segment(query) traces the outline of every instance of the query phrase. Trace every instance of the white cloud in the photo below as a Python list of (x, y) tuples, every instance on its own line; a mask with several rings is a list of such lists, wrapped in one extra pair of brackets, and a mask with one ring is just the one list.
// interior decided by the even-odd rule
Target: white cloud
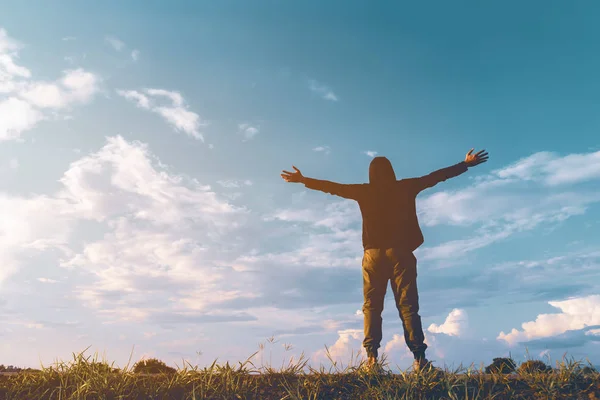
[(334, 232), (354, 224), (360, 221), (360, 211), (357, 216), (355, 212), (359, 211), (355, 204), (344, 201), (336, 201), (338, 202), (328, 204), (323, 207), (318, 206), (304, 209), (299, 208), (274, 210), (274, 212), (265, 219), (268, 220), (276, 220), (292, 222), (302, 222), (311, 224), (318, 228), (323, 227), (327, 228)]
[[(111, 216), (118, 210), (125, 213), (128, 209), (122, 209), (123, 197), (118, 200), (114, 198), (116, 194), (135, 201), (136, 197), (144, 207), (136, 210), (136, 219), (151, 219), (156, 222), (165, 221), (173, 223), (208, 218), (216, 213), (228, 213), (236, 208), (217, 201), (215, 193), (210, 191), (210, 187), (195, 183), (193, 189), (178, 185), (182, 178), (168, 175), (165, 171), (156, 170), (152, 163), (153, 158), (144, 144), (137, 142), (130, 143), (121, 137), (109, 138), (106, 145), (98, 152), (74, 162), (60, 181), (65, 186), (59, 196), (73, 202), (76, 209), (86, 213), (88, 218), (101, 219)], [(112, 192), (105, 191), (112, 186)], [(110, 181), (106, 176), (111, 176)]]
[(329, 146), (320, 146), (313, 148), (313, 151), (318, 152), (322, 152), (327, 155), (328, 154), (330, 154), (330, 150)]
[(32, 128), (41, 120), (50, 119), (52, 114), (46, 113), (45, 109), (50, 109), (56, 112), (70, 107), (76, 104), (84, 104), (90, 101), (97, 92), (100, 79), (94, 74), (81, 69), (65, 70), (61, 79), (54, 81), (38, 81), (31, 79), (31, 73), (27, 68), (17, 65), (18, 52), (22, 47), (18, 42), (9, 37), (4, 29), (0, 29), (0, 93), (5, 93), (8, 97), (0, 101), (0, 108), (3, 118), (0, 122), (0, 140), (20, 140), (21, 133)]
[(111, 46), (114, 50), (119, 51), (123, 50), (125, 47), (125, 43), (116, 37), (114, 36), (106, 36), (105, 38), (105, 42)]
[(555, 227), (571, 217), (584, 214), (591, 205), (600, 202), (600, 195), (584, 188), (566, 188), (568, 184), (573, 185), (593, 178), (596, 170), (600, 165), (597, 153), (578, 154), (557, 158), (550, 153), (540, 152), (487, 175), (475, 177), (475, 183), (463, 188), (453, 191), (440, 190), (428, 196), (424, 194), (416, 200), (419, 220), (422, 226), (433, 227), (442, 224), (460, 226), (480, 226), (476, 229), (477, 235), (467, 238), (454, 240), (432, 247), (424, 247), (417, 250), (424, 259), (440, 259), (462, 255), (489, 245), (517, 233), (534, 229), (541, 226)]
[[(435, 246), (421, 247), (414, 252), (421, 260), (431, 260), (457, 258), (466, 254), (490, 245), (496, 242), (507, 238), (516, 233), (533, 230), (543, 224), (558, 224), (573, 216), (585, 214), (586, 206), (563, 206), (559, 204), (552, 208), (543, 209), (538, 203), (538, 210), (534, 211), (536, 206), (521, 202), (521, 207), (514, 210), (511, 214), (500, 217), (495, 221), (490, 214), (489, 219), (482, 227), (477, 229), (475, 236), (462, 239), (451, 240)], [(515, 207), (520, 206), (515, 203)]]
[(393, 334), (392, 339), (387, 342), (383, 347), (383, 351), (389, 358), (391, 354), (401, 353), (400, 358), (406, 358), (408, 357), (412, 359), (413, 355), (407, 347), (405, 339), (403, 335), (397, 334)]
[(24, 88), (19, 92), (19, 96), (32, 105), (39, 108), (63, 109), (68, 107), (72, 104), (78, 103), (83, 104), (89, 102), (98, 91), (98, 79), (94, 74), (87, 72), (82, 69), (66, 70), (63, 77), (60, 81), (54, 83), (42, 82), (33, 82), (24, 86)]
[(521, 332), (514, 327), (509, 333), (500, 332), (497, 339), (504, 341), (510, 345), (515, 345), (516, 343), (535, 339), (552, 337), (573, 330), (579, 330), (587, 326), (600, 325), (600, 295), (592, 295), (586, 297), (572, 298), (561, 301), (551, 301), (547, 303), (552, 306), (561, 310), (561, 313), (549, 314), (541, 314), (537, 316), (536, 320), (523, 323)]
[[(159, 115), (172, 126), (175, 130), (185, 132), (188, 136), (204, 141), (203, 135), (199, 131), (200, 127), (207, 124), (201, 120), (200, 115), (188, 110), (185, 101), (179, 92), (165, 90), (163, 89), (145, 89), (143, 93), (133, 90), (117, 90), (117, 93), (128, 100), (133, 102), (140, 108), (149, 110)], [(166, 98), (170, 100), (171, 105), (155, 105), (157, 98)]]
[(4, 266), (0, 271), (0, 284), (17, 271), (25, 259), (34, 255), (38, 252), (52, 247), (62, 252), (67, 241), (72, 228), (70, 219), (65, 211), (68, 206), (62, 200), (45, 196), (34, 195), (29, 197), (15, 196), (0, 193), (0, 249), (0, 263)]
[(117, 93), (128, 100), (135, 102), (137, 107), (146, 109), (150, 109), (150, 99), (145, 95), (141, 93), (134, 90), (117, 90)]
[(444, 323), (440, 325), (432, 324), (428, 327), (428, 331), (432, 333), (442, 333), (451, 336), (464, 336), (465, 333), (468, 326), (468, 317), (466, 311), (462, 309), (453, 309), (449, 314), (446, 319)]
[(238, 180), (220, 180), (216, 182), (224, 188), (238, 188), (244, 186), (250, 186), (253, 184), (251, 180), (242, 180), (244, 181)]
[(146, 93), (151, 96), (161, 96), (170, 99), (174, 107), (180, 107), (184, 105), (184, 100), (180, 93), (172, 91), (161, 89), (146, 89)]
[(315, 352), (312, 357), (313, 362), (319, 363), (326, 365), (330, 362), (329, 357), (335, 361), (343, 365), (347, 365), (352, 361), (356, 362), (358, 359), (366, 357), (366, 352), (362, 344), (363, 329), (346, 329), (338, 331), (338, 337), (334, 345), (328, 346), (329, 358), (327, 354), (327, 349), (320, 349)]
[[(115, 320), (128, 320), (142, 321), (151, 318), (166, 318), (168, 309), (173, 314), (169, 317), (189, 321), (200, 317), (208, 303), (252, 295), (233, 286), (229, 293), (218, 289), (225, 277), (207, 251), (207, 243), (213, 248), (218, 248), (223, 237), (243, 223), (244, 210), (232, 206), (218, 197), (210, 188), (191, 181), (185, 186), (183, 177), (175, 176), (157, 168), (146, 146), (136, 142), (130, 143), (119, 137), (109, 139), (107, 145), (98, 152), (74, 162), (60, 181), (64, 187), (57, 196), (70, 203), (70, 208), (80, 218), (103, 222), (109, 231), (102, 239), (86, 243), (83, 251), (65, 260), (61, 265), (71, 268), (76, 267), (91, 273), (95, 278), (90, 285), (80, 285), (75, 292), (86, 305)], [(156, 293), (168, 293), (169, 298), (156, 302)], [(112, 293), (122, 293), (125, 299), (115, 303)], [(228, 315), (214, 315), (209, 318), (228, 319)]]
[(8, 99), (0, 102), (0, 114), (2, 117), (0, 120), (0, 141), (7, 140), (12, 140), (19, 139), (22, 132), (30, 129), (35, 126), (38, 122), (45, 118), (42, 113), (27, 102), (16, 98), (12, 97)]
[[(0, 277), (1, 282), (18, 270), (25, 254), (31, 255), (33, 251), (58, 250), (63, 256), (62, 266), (70, 268), (78, 267), (96, 276), (97, 281), (89, 286), (81, 286), (77, 292), (91, 304), (103, 305), (114, 291), (128, 293), (133, 288), (140, 287), (138, 296), (147, 292), (151, 303), (151, 292), (165, 286), (181, 291), (178, 302), (193, 297), (197, 308), (211, 300), (206, 291), (223, 276), (206, 252), (205, 242), (218, 247), (222, 237), (243, 224), (245, 211), (222, 200), (208, 187), (189, 179), (186, 185), (183, 177), (169, 174), (156, 166), (146, 146), (137, 142), (130, 143), (119, 137), (110, 138), (102, 149), (73, 163), (60, 180), (62, 188), (51, 196), (19, 197), (0, 195), (0, 210), (5, 210), (0, 217), (0, 245), (3, 249), (0, 258), (3, 268)], [(73, 234), (80, 220), (94, 221), (103, 225), (107, 232), (103, 239), (86, 242), (81, 253), (72, 244)], [(196, 276), (200, 280), (194, 283), (192, 276)], [(198, 226), (202, 227), (201, 232), (195, 232)]]
[(368, 151), (364, 151), (363, 153), (367, 155), (372, 158), (374, 158), (378, 153), (376, 151), (372, 151), (370, 150)]
[(98, 78), (93, 74), (81, 69), (74, 70), (69, 70), (65, 71), (64, 76), (60, 82), (67, 90), (70, 102), (87, 103), (98, 90)]
[(340, 325), (341, 325), (341, 321), (336, 320), (332, 319), (328, 319), (323, 321), (323, 326), (326, 331), (333, 331), (338, 330)]
[(494, 171), (491, 173), (502, 179), (516, 178), (528, 181), (538, 181), (548, 186), (555, 186), (580, 182), (600, 178), (600, 151), (597, 152), (570, 154), (563, 156), (550, 152), (539, 152), (523, 158), (508, 166)]
[(43, 278), (37, 278), (37, 280), (43, 283), (49, 283), (54, 284), (52, 283), (57, 283), (58, 281), (53, 279), (47, 278)]
[(76, 37), (70, 36), (65, 36), (67, 37), (63, 37), (62, 40), (63, 41), (71, 41), (76, 40)]
[[(276, 209), (262, 217), (264, 221), (289, 225), (273, 237), (282, 240), (272, 244), (277, 246), (282, 250), (260, 252), (256, 251), (244, 254), (238, 257), (235, 262), (238, 267), (250, 270), (262, 268), (266, 265), (277, 265), (298, 266), (330, 269), (345, 268), (356, 268), (360, 263), (362, 255), (361, 250), (360, 211), (354, 202), (343, 201), (327, 204), (315, 203), (309, 208)], [(271, 225), (265, 225), (269, 233), (278, 229)], [(296, 244), (291, 248), (288, 244), (292, 242)]]
[(141, 53), (140, 52), (139, 50), (135, 49), (131, 52), (131, 57), (133, 61), (138, 61)]
[(238, 132), (242, 134), (246, 140), (252, 139), (255, 136), (259, 133), (259, 128), (248, 123), (242, 123), (238, 125)]
[(338, 101), (338, 97), (332, 90), (332, 89), (327, 86), (320, 83), (315, 80), (309, 80), (309, 89), (323, 98), (323, 99), (331, 101)]
[(198, 131), (200, 124), (200, 118), (198, 114), (187, 110), (181, 107), (156, 107), (154, 110), (173, 126), (177, 131), (182, 131), (193, 138), (203, 140), (202, 134)]

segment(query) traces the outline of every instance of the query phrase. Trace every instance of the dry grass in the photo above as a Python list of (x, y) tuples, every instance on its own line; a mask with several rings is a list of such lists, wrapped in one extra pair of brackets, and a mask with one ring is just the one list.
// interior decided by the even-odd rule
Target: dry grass
[(105, 362), (97, 362), (97, 355), (84, 357), (85, 351), (73, 355), (73, 361), (66, 363), (61, 361), (50, 367), (43, 367), (39, 370), (0, 376), (0, 400), (58, 399), (62, 400), (93, 399), (286, 399), (480, 399), (600, 399), (600, 375), (576, 361), (563, 359), (550, 371), (531, 371), (523, 367), (515, 373), (507, 374), (496, 373), (486, 374), (482, 367), (478, 370), (473, 368), (450, 370), (432, 369), (420, 372), (405, 371), (395, 374), (389, 371), (387, 360), (382, 359), (382, 370), (377, 373), (364, 371), (364, 361), (353, 357), (349, 365), (343, 366), (334, 361), (326, 348), (331, 364), (328, 370), (322, 364), (317, 370), (311, 367), (304, 355), (276, 369), (270, 365), (256, 367), (252, 361), (258, 352), (236, 365), (214, 363), (201, 369), (186, 362), (182, 368), (157, 374), (136, 373), (129, 365), (122, 369), (117, 369)]

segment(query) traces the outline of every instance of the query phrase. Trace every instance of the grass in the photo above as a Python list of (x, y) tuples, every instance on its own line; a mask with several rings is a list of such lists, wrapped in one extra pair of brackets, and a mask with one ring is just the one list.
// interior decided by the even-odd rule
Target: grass
[[(74, 354), (71, 363), (59, 362), (49, 367), (42, 366), (40, 370), (24, 370), (10, 376), (0, 375), (0, 400), (58, 399), (63, 400), (88, 399), (272, 399), (284, 400), (309, 399), (469, 399), (600, 399), (600, 374), (580, 362), (565, 359), (543, 372), (530, 368), (519, 368), (513, 373), (494, 372), (486, 374), (484, 368), (432, 369), (420, 372), (405, 371), (395, 374), (388, 369), (389, 365), (384, 355), (381, 361), (383, 371), (376, 373), (364, 371), (364, 360), (353, 357), (347, 367), (335, 362), (326, 348), (331, 365), (327, 370), (322, 364), (319, 369), (312, 369), (304, 355), (275, 369), (271, 365), (256, 367), (252, 361), (258, 351), (242, 363), (218, 365), (216, 360), (209, 366), (201, 369), (184, 361), (183, 368), (174, 369), (157, 360), (140, 361), (130, 368), (131, 358), (123, 370), (97, 360), (97, 355), (84, 357), (84, 352)], [(144, 371), (164, 372), (149, 374)]]

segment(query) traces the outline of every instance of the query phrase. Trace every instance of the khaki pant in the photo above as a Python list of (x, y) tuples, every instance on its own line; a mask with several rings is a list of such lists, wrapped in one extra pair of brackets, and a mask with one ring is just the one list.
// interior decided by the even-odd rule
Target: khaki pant
[(365, 250), (362, 263), (364, 302), (363, 308), (364, 318), (364, 338), (363, 345), (369, 355), (377, 356), (382, 338), (382, 314), (388, 281), (390, 281), (396, 304), (403, 325), (405, 341), (411, 352), (415, 353), (415, 357), (422, 357), (427, 346), (424, 342), (424, 336), (419, 312), (417, 285), (417, 260), (412, 252), (394, 248), (387, 249), (369, 249)]

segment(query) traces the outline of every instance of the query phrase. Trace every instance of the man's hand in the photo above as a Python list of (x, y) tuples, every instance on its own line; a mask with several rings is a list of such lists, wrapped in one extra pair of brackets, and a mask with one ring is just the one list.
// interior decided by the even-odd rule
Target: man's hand
[(293, 165), (293, 169), (297, 172), (291, 172), (283, 170), (281, 175), (283, 179), (287, 182), (301, 183), (304, 181), (304, 177), (301, 173), (299, 169), (294, 166)]
[(488, 158), (488, 153), (483, 150), (482, 150), (477, 153), (473, 155), (472, 153), (474, 149), (472, 148), (467, 154), (464, 161), (467, 166), (468, 167), (472, 167), (487, 161), (489, 157)]

